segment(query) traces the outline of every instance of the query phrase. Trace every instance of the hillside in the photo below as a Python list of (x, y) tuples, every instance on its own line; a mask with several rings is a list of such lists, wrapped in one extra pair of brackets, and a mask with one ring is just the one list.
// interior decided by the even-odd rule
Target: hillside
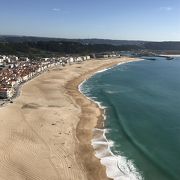
[(51, 38), (42, 37), (20, 36), (0, 36), (0, 53), (3, 54), (28, 55), (26, 56), (45, 56), (71, 54), (78, 54), (97, 53), (111, 51), (128, 51), (141, 50), (154, 51), (169, 52), (173, 52), (180, 53), (180, 42), (157, 42), (135, 41), (118, 40), (98, 39), (73, 39)]
[(120, 40), (102, 39), (75, 39), (57, 38), (40, 37), (26, 36), (0, 36), (0, 42), (30, 42), (47, 41), (55, 41), (74, 42), (78, 42), (84, 44), (108, 44), (116, 46), (125, 45), (142, 45), (147, 41), (136, 41)]

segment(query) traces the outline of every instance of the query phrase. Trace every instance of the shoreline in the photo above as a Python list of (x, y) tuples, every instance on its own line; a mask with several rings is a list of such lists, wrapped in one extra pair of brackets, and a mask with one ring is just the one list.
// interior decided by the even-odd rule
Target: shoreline
[[(79, 141), (79, 147), (76, 148), (78, 148), (80, 152), (85, 149), (88, 154), (91, 154), (90, 157), (84, 156), (86, 157), (82, 157), (82, 152), (81, 154), (81, 158), (83, 158), (83, 163), (87, 169), (88, 173), (88, 179), (96, 180), (108, 180), (113, 179), (113, 175), (111, 175), (106, 171), (108, 171), (106, 166), (101, 161), (101, 154), (100, 157), (97, 153), (96, 148), (100, 148), (101, 147), (96, 147), (96, 143), (94, 143), (94, 142), (96, 138), (101, 140), (104, 139), (104, 141), (103, 146), (107, 149), (109, 149), (109, 156), (113, 156), (113, 155), (109, 148), (110, 146), (108, 141), (106, 138), (105, 133), (106, 129), (104, 129), (104, 122), (106, 118), (105, 115), (105, 108), (101, 106), (100, 102), (97, 102), (88, 97), (82, 92), (81, 87), (87, 80), (98, 73), (100, 73), (113, 68), (119, 65), (137, 61), (140, 61), (140, 59), (131, 59), (131, 60), (123, 62), (115, 63), (111, 63), (98, 68), (91, 71), (67, 83), (66, 89), (68, 90), (68, 94), (73, 97), (73, 98), (78, 105), (79, 105), (82, 110), (82, 112), (80, 116), (80, 120), (76, 129), (77, 137)], [(84, 123), (84, 119), (86, 118), (90, 121), (92, 120), (87, 117), (89, 113), (88, 110), (89, 107), (90, 109), (93, 107), (97, 110), (94, 110), (94, 115), (96, 119), (94, 126), (87, 130), (88, 122)], [(91, 165), (90, 165), (86, 162), (91, 159)], [(83, 101), (89, 101), (89, 103), (83, 103)], [(86, 128), (87, 133), (82, 129)], [(86, 137), (91, 136), (91, 139)], [(87, 140), (82, 139), (83, 137)], [(93, 157), (95, 155), (96, 159)], [(108, 155), (107, 152), (106, 155)], [(80, 92), (80, 97), (79, 95)], [(87, 132), (90, 131), (92, 132)], [(89, 144), (90, 141), (90, 146)]]
[(69, 179), (74, 180), (104, 180), (108, 179), (105, 172), (105, 167), (100, 164), (100, 160), (95, 157), (95, 153), (91, 143), (93, 136), (93, 130), (96, 126), (98, 121), (102, 119), (102, 113), (95, 103), (90, 101), (78, 91), (78, 86), (83, 80), (88, 78), (98, 71), (111, 66), (115, 66), (121, 62), (133, 60), (129, 58), (119, 58), (117, 59), (95, 60), (87, 61), (81, 64), (73, 64), (62, 69), (58, 68), (46, 72), (26, 83), (21, 87), (19, 96), (6, 106), (0, 108), (0, 174), (3, 179), (14, 180), (32, 179), (53, 180)]

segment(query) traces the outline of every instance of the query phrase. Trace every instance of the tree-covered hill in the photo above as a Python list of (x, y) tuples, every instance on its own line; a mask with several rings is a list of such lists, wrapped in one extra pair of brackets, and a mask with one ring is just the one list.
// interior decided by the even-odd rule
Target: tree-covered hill
[(136, 50), (140, 50), (157, 51), (155, 52), (164, 51), (162, 52), (169, 51), (179, 53), (180, 51), (180, 42), (158, 42), (136, 41), (127, 41), (119, 40), (97, 39), (73, 39), (51, 38), (37, 37), (25, 36), (0, 36), (0, 54), (13, 54), (17, 55), (36, 56), (50, 56), (54, 55), (75, 54), (80, 54), (95, 53), (111, 51), (123, 51)]
[(133, 45), (126, 45), (116, 46), (108, 44), (84, 44), (77, 42), (73, 42), (61, 41), (63, 42), (55, 41), (38, 41), (36, 42), (1, 42), (0, 45), (0, 54), (10, 54), (21, 55), (25, 54), (30, 56), (31, 55), (36, 55), (41, 56), (56, 54), (60, 55), (69, 54), (80, 54), (97, 53), (111, 51), (131, 50), (135, 50), (139, 49), (139, 46)]

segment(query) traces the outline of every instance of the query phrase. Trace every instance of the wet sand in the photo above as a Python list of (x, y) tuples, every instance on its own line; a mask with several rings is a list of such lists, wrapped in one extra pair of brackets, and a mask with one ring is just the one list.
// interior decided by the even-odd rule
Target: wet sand
[(101, 120), (101, 110), (78, 91), (78, 86), (83, 80), (88, 78), (95, 72), (101, 69), (112, 66), (123, 61), (128, 61), (133, 59), (120, 58), (109, 60), (93, 60), (84, 62), (81, 64), (76, 64), (62, 68), (57, 68), (45, 73), (23, 85), (20, 96), (14, 100), (14, 104), (8, 104), (7, 106), (0, 108), (0, 180), (62, 180), (107, 180), (105, 169), (101, 164), (99, 160), (94, 156), (94, 151), (91, 145), (91, 140), (93, 137), (92, 129), (97, 125), (98, 119)]

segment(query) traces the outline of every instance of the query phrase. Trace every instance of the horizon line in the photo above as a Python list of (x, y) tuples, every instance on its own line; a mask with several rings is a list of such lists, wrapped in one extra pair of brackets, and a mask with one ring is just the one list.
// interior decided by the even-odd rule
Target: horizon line
[(6, 34), (8, 35), (4, 34), (0, 34), (0, 36), (4, 36), (19, 37), (28, 37), (41, 38), (45, 38), (60, 39), (75, 40), (93, 40), (91, 39), (104, 40), (119, 41), (135, 41), (150, 42), (180, 42), (180, 40), (174, 41), (176, 40), (141, 40), (125, 39), (117, 39), (105, 38), (107, 39), (94, 37), (90, 38), (71, 38), (65, 37), (61, 38), (63, 37), (46, 36), (30, 35), (14, 35)]

